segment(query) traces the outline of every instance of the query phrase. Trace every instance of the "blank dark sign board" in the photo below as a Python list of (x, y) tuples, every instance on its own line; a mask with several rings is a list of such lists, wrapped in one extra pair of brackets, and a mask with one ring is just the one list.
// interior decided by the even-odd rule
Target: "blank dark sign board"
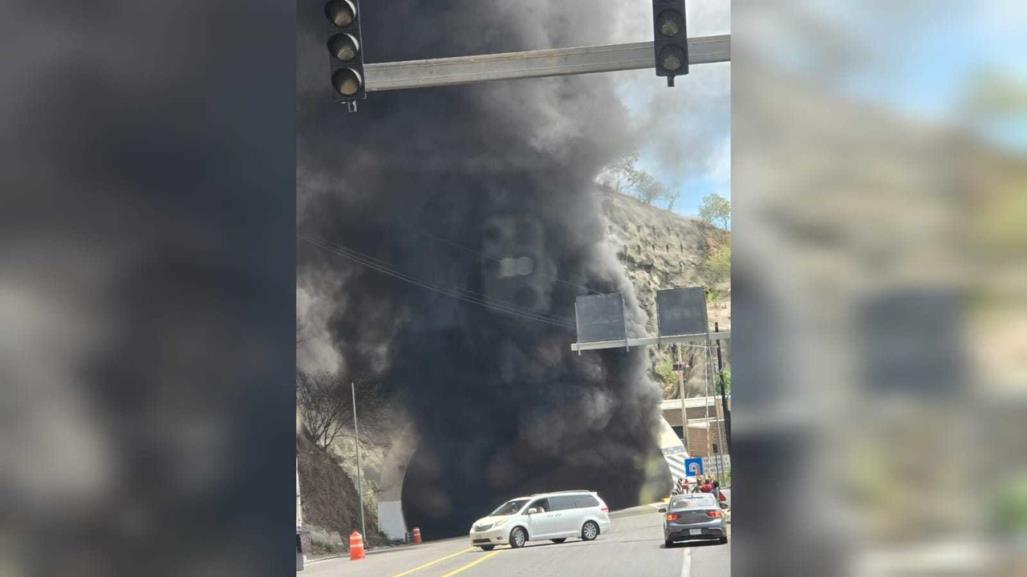
[(701, 334), (708, 332), (708, 327), (706, 301), (706, 293), (704, 287), (690, 287), (657, 291), (656, 298), (659, 336), (667, 336)]
[(618, 292), (613, 294), (578, 296), (575, 303), (578, 343), (620, 340), (626, 339), (623, 297)]

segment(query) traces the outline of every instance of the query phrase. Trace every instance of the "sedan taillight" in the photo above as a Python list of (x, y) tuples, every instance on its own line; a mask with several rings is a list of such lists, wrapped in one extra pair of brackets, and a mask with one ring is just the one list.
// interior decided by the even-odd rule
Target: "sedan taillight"
[(676, 521), (680, 519), (680, 515), (676, 513), (670, 513), (666, 514), (666, 520), (669, 521)]
[(711, 518), (718, 518), (722, 516), (722, 515), (721, 511), (717, 510), (710, 510), (706, 512), (706, 515)]

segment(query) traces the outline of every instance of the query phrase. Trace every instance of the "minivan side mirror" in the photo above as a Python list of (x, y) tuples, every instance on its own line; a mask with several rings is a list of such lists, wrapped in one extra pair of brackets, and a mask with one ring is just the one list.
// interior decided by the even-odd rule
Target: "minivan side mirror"
[(539, 511), (537, 508), (533, 507), (531, 507), (525, 512), (529, 515), (538, 513)]

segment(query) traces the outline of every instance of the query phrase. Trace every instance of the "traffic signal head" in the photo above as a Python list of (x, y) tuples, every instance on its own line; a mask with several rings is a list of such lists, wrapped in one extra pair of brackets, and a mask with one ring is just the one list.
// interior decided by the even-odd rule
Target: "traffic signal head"
[(497, 304), (536, 313), (545, 313), (550, 310), (555, 273), (545, 251), (545, 232), (541, 224), (534, 218), (509, 214), (498, 214), (483, 220), (481, 253), (482, 257), (482, 291), (487, 301)]
[(331, 71), (330, 78), (334, 101), (351, 103), (366, 98), (364, 75), (364, 68), (361, 38), (359, 5), (356, 0), (327, 0), (324, 5), (324, 12), (327, 28), (327, 42)]
[(668, 78), (668, 85), (673, 86), (674, 76), (687, 74), (689, 70), (687, 37), (684, 0), (653, 0), (654, 36), (654, 48), (655, 64), (657, 75)]

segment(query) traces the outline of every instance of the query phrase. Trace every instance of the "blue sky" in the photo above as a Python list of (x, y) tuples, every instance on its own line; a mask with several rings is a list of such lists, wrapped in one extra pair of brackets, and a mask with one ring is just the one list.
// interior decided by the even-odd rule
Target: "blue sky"
[[(1007, 149), (1027, 153), (1027, 113), (990, 122), (966, 117), (964, 103), (982, 73), (993, 73), (1024, 82), (1027, 77), (1027, 3), (1011, 0), (923, 0), (848, 2), (844, 0), (799, 0), (795, 10), (824, 23), (824, 30), (805, 30), (793, 28), (810, 22), (793, 14), (780, 13), (780, 22), (767, 22), (767, 28), (777, 28), (768, 38), (788, 38), (778, 45), (782, 63), (801, 71), (805, 64), (815, 64), (801, 59), (820, 52), (845, 51), (845, 67), (829, 66), (826, 78), (823, 69), (810, 72), (842, 94), (930, 122), (962, 125)], [(692, 73), (670, 90), (650, 70), (624, 74), (620, 97), (643, 129), (640, 165), (667, 186), (675, 186), (682, 191), (674, 212), (694, 217), (705, 194), (718, 193), (730, 199), (730, 63), (692, 67)], [(689, 3), (689, 36), (730, 33), (730, 5), (724, 0), (699, 0)], [(667, 141), (677, 144), (679, 158), (667, 153)], [(662, 128), (653, 125), (653, 113), (663, 115)], [(801, 56), (789, 63), (789, 55)]]
[[(667, 186), (672, 186), (676, 183), (681, 194), (674, 205), (674, 212), (688, 216), (697, 216), (703, 198), (709, 194), (718, 194), (730, 200), (730, 173), (722, 177), (718, 176), (714, 170), (682, 178), (665, 168), (650, 154), (640, 156), (639, 165)], [(726, 141), (730, 142), (729, 130), (723, 137)], [(729, 154), (726, 161), (729, 167), (730, 160)]]
[(628, 85), (647, 87), (624, 96), (623, 100), (633, 116), (640, 117), (655, 113), (667, 115), (665, 124), (658, 128), (652, 128), (643, 135), (638, 166), (651, 174), (667, 187), (676, 187), (680, 193), (673, 210), (685, 216), (696, 216), (703, 198), (708, 194), (715, 193), (730, 199), (730, 64), (713, 64), (704, 69), (693, 68), (687, 79), (678, 79), (674, 88), (668, 88), (662, 78), (656, 78), (652, 71), (644, 71), (646, 77)]
[[(964, 102), (982, 74), (993, 73), (1022, 82), (1027, 76), (1027, 4), (1008, 0), (995, 0), (975, 2), (941, 0), (913, 8), (903, 14), (879, 33), (875, 33), (875, 12), (868, 9), (849, 9), (845, 18), (869, 37), (874, 51), (870, 67), (848, 79), (845, 88), (847, 93), (923, 119), (942, 123), (959, 122), (964, 111)], [(1027, 127), (1021, 117), (1018, 122), (1003, 122), (1004, 126), (979, 127), (982, 133), (999, 145), (1027, 151)]]
[(674, 88), (667, 88), (664, 79), (656, 77), (652, 70), (621, 73), (631, 77), (622, 84), (621, 99), (636, 120), (635, 124), (641, 132), (638, 166), (653, 175), (666, 187), (676, 187), (680, 193), (673, 210), (685, 216), (696, 216), (703, 197), (713, 192), (730, 199), (730, 65), (725, 63), (693, 67), (687, 78), (678, 78)]
[[(1000, 146), (1027, 152), (1027, 119), (1006, 117), (996, 123), (981, 123), (978, 117), (968, 116), (965, 104), (983, 74), (992, 74), (1022, 84), (1027, 76), (1027, 5), (1021, 0), (905, 0), (899, 3), (888, 0), (867, 0), (855, 3), (842, 0), (797, 1), (795, 11), (803, 15), (804, 28), (779, 21), (767, 44), (779, 47), (774, 59), (795, 71), (809, 74), (817, 83), (858, 100), (874, 103), (903, 115), (944, 125), (961, 125), (988, 138)], [(823, 28), (808, 30), (810, 21), (818, 23)], [(828, 59), (834, 54), (838, 62)]]
[[(680, 192), (673, 211), (688, 216), (696, 216), (704, 195), (716, 193), (730, 199), (730, 63), (716, 63), (693, 66), (687, 76), (677, 78), (675, 88), (667, 87), (665, 79), (657, 77), (652, 69), (619, 73), (620, 98), (633, 118), (636, 129), (640, 131), (639, 166), (659, 180), (665, 187), (675, 188)], [(693, 0), (686, 3), (688, 14), (689, 37), (730, 34), (730, 0)], [(646, 31), (647, 37), (651, 39), (651, 31)]]
[(969, 81), (975, 73), (991, 64), (1004, 62), (1008, 65), (1019, 66), (1026, 53), (1021, 52), (1016, 59), (1010, 51), (1012, 44), (1006, 46), (986, 45), (987, 32), (981, 29), (981, 24), (970, 21), (959, 27), (946, 26), (944, 30), (930, 22), (910, 31), (918, 40), (894, 46), (895, 63), (879, 71), (869, 71), (854, 78), (853, 92), (928, 118), (943, 118), (958, 106)]

